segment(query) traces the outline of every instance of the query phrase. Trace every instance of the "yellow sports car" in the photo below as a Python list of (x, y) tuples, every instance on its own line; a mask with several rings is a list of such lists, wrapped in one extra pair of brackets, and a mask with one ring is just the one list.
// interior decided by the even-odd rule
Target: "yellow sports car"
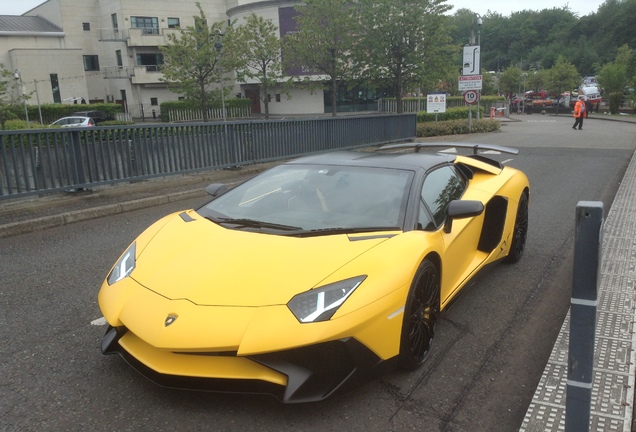
[[(206, 189), (214, 198), (200, 209), (177, 212), (154, 223), (133, 242), (110, 271), (99, 292), (99, 305), (109, 325), (102, 342), (102, 353), (118, 353), (135, 368), (158, 384), (171, 387), (272, 394), (286, 403), (319, 401), (390, 365), (413, 370), (422, 364), (430, 351), (437, 317), (477, 271), (496, 261), (518, 262), (524, 250), (528, 225), (529, 180), (521, 171), (508, 167), (483, 152), (517, 154), (517, 149), (479, 144), (419, 143), (386, 146), (375, 152), (338, 152), (305, 157), (277, 166), (231, 189), (215, 183)], [(419, 150), (423, 147), (471, 148), (473, 154), (426, 153)]]

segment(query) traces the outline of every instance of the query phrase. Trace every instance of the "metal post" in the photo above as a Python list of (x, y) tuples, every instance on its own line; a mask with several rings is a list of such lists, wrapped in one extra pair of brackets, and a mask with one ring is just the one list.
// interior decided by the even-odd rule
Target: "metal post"
[[(478, 30), (477, 37), (477, 46), (478, 44), (480, 50), (480, 54), (478, 68), (478, 74), (482, 74), (481, 67), (481, 54), (480, 37), (480, 33), (482, 22), (483, 22), (481, 16), (478, 14), (476, 14), (478, 18), (477, 21)], [(480, 112), (480, 108), (481, 90), (478, 90), (477, 108), (477, 112), (476, 116), (477, 120), (479, 120), (481, 115)], [(483, 81), (483, 76), (482, 79)]]
[(593, 365), (597, 303), (598, 278), (602, 241), (603, 211), (603, 202), (580, 201), (577, 205), (574, 253), (574, 266), (570, 315), (570, 324), (566, 402), (565, 432), (588, 431), (591, 407), (591, 397), (593, 381)]
[(26, 97), (26, 90), (22, 80), (21, 73), (19, 69), (15, 69), (14, 73), (14, 77), (19, 80), (20, 89), (22, 93), (22, 98), (23, 98), (25, 114), (28, 129), (29, 127), (30, 129), (30, 123), (28, 113)]
[[(228, 133), (227, 120), (225, 105), (224, 91), (223, 82), (223, 72), (221, 60), (222, 48), (223, 46), (220, 40), (224, 35), (221, 31), (217, 29), (216, 33), (217, 39), (215, 42), (214, 46), (219, 56), (219, 72), (220, 74), (219, 79), (221, 88), (222, 108), (222, 114), (224, 126), (224, 134), (226, 142), (232, 142), (231, 138)], [(237, 166), (239, 166), (239, 154), (237, 146), (233, 146), (234, 148), (235, 158)]]
[(36, 95), (36, 100), (37, 100), (39, 116), (40, 124), (44, 125), (43, 124), (43, 119), (42, 115), (40, 99), (39, 97), (38, 84), (37, 86), (38, 81), (34, 79), (34, 83)]

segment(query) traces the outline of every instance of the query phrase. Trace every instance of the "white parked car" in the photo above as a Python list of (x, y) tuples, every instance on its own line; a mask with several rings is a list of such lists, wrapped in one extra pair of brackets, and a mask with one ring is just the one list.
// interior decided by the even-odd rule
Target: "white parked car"
[(71, 117), (66, 117), (59, 119), (49, 126), (57, 126), (65, 128), (72, 127), (90, 127), (95, 126), (95, 122), (91, 117), (77, 116), (69, 116)]

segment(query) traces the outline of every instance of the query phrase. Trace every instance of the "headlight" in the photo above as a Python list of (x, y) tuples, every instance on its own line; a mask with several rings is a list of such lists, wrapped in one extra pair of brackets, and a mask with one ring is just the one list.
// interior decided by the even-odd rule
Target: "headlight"
[(136, 265), (136, 243), (133, 243), (128, 249), (122, 256), (116, 264), (108, 276), (107, 281), (109, 285), (113, 285), (114, 283), (119, 281), (130, 275), (130, 274), (134, 269)]
[(303, 323), (325, 321), (330, 319), (337, 310), (360, 284), (366, 279), (366, 275), (365, 275), (341, 281), (305, 292), (295, 296), (288, 302), (287, 306), (299, 321)]

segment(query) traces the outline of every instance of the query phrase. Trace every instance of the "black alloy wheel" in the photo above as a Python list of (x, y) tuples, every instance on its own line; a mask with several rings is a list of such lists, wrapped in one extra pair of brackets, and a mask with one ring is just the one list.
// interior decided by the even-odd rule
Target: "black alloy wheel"
[(528, 227), (528, 196), (525, 191), (521, 196), (519, 201), (513, 234), (512, 244), (508, 255), (504, 261), (508, 263), (517, 263), (521, 258), (525, 249)]
[(414, 370), (423, 364), (430, 351), (435, 332), (435, 326), (440, 310), (440, 289), (439, 272), (433, 263), (425, 259), (420, 265), (411, 286), (406, 304), (401, 339), (399, 363), (399, 367), (406, 370)]

